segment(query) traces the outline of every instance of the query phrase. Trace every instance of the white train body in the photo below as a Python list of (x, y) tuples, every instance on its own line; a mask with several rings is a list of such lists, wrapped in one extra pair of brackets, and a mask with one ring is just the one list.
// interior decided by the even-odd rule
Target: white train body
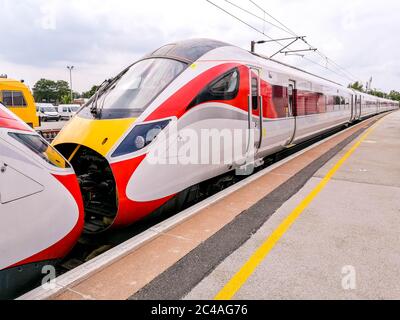
[[(163, 47), (130, 66), (110, 83), (106, 84), (60, 133), (54, 144), (71, 162), (80, 177), (84, 177), (83, 195), (87, 218), (88, 232), (98, 232), (130, 224), (174, 202), (180, 202), (191, 196), (194, 187), (208, 180), (243, 166), (252, 148), (251, 161), (256, 164), (263, 158), (282, 149), (301, 142), (332, 128), (363, 119), (370, 116), (398, 108), (398, 102), (382, 99), (355, 91), (290, 66), (261, 57), (234, 46), (211, 40), (189, 40)], [(231, 135), (232, 139), (219, 147), (210, 149), (211, 158), (218, 157), (227, 150), (242, 149), (242, 157), (230, 162), (188, 161), (180, 150), (187, 150), (188, 132), (199, 138), (206, 129)], [(97, 170), (101, 169), (105, 174), (100, 177), (95, 175), (89, 164), (93, 159)], [(197, 158), (204, 156), (204, 140), (197, 144)], [(254, 133), (254, 139), (248, 139), (248, 132)], [(96, 185), (105, 186), (101, 191)], [(174, 145), (178, 151), (171, 152)], [(173, 127), (177, 129), (173, 132), (169, 131)]]
[(0, 103), (0, 213), (2, 220), (0, 227), (0, 298), (15, 297), (25, 288), (35, 283), (42, 274), (42, 267), (46, 265), (53, 265), (67, 254), (76, 243), (83, 229), (83, 205), (78, 183), (75, 173), (66, 160), (41, 137), (4, 107)]

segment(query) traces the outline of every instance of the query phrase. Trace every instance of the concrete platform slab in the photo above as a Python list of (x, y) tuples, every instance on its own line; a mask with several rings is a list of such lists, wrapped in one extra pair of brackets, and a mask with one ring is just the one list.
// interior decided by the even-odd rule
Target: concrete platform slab
[[(24, 298), (43, 297), (62, 300), (69, 299), (181, 299), (188, 293), (187, 298), (202, 299), (212, 299), (251, 254), (280, 223), (296, 203), (302, 199), (304, 193), (318, 183), (324, 165), (350, 142), (376, 121), (380, 116), (360, 123), (276, 164), (237, 186), (218, 195), (207, 205), (199, 204), (198, 209), (181, 213), (154, 227), (142, 234), (138, 240), (132, 239), (125, 245), (121, 245), (95, 259), (100, 260), (92, 263), (93, 267), (83, 265), (77, 268), (82, 270), (83, 278), (78, 278), (79, 270), (75, 270), (69, 277), (67, 273), (60, 283), (60, 288), (49, 295), (40, 291), (27, 294)], [(302, 239), (301, 234), (297, 234), (294, 240), (283, 238), (278, 245), (287, 248), (295, 260), (307, 262), (318, 247), (319, 235), (314, 232), (314, 224), (327, 222), (325, 215), (340, 216), (331, 212), (322, 214), (317, 211), (308, 215), (316, 220), (304, 224), (302, 232), (308, 232), (307, 237), (312, 244), (300, 249), (293, 246)], [(269, 279), (261, 273), (249, 287), (256, 286), (264, 293), (257, 298), (268, 298), (273, 297), (260, 279)], [(272, 274), (270, 280), (275, 284), (271, 288), (281, 287), (280, 280)], [(359, 183), (350, 181), (343, 189), (355, 193), (353, 184)], [(246, 299), (246, 286), (236, 296)], [(303, 281), (300, 279), (293, 285), (301, 291)], [(311, 273), (304, 262), (298, 269)], [(338, 202), (336, 210), (341, 210), (351, 204), (346, 203), (341, 206)], [(277, 265), (276, 272), (285, 268), (290, 270), (289, 266)], [(279, 295), (283, 297), (289, 297), (283, 287)], [(320, 272), (318, 277), (326, 278), (325, 274)], [(394, 188), (398, 187), (384, 185), (381, 187)], [(287, 289), (293, 296), (293, 292), (288, 285)], [(393, 190), (389, 190), (388, 195), (393, 196)], [(324, 232), (324, 228), (330, 229), (328, 225), (320, 228)], [(102, 261), (107, 263), (103, 266), (98, 264)], [(145, 233), (150, 233), (147, 241)], [(276, 263), (281, 261), (279, 256)], [(338, 244), (342, 243), (339, 237)]]
[[(351, 156), (284, 235), (236, 294), (234, 299), (400, 299), (400, 271), (398, 267), (400, 262), (400, 164), (400, 113), (396, 112), (387, 116)], [(187, 295), (185, 299), (212, 299), (226, 284), (273, 231), (315, 187), (338, 160), (351, 148), (351, 144), (333, 158), (314, 175), (301, 190), (284, 204), (243, 246), (228, 257), (208, 276)], [(354, 281), (354, 288), (347, 287), (349, 279)]]

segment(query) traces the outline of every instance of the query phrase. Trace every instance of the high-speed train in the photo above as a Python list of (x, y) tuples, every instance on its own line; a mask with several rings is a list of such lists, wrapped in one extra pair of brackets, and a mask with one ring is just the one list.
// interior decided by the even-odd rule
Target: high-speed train
[[(324, 131), (399, 107), (398, 103), (357, 92), (320, 77), (219, 41), (204, 39), (196, 39), (166, 45), (132, 64), (114, 78), (103, 83), (98, 91), (59, 134), (53, 144), (71, 163), (78, 175), (85, 207), (85, 230), (91, 234), (128, 225), (145, 217), (196, 198), (202, 191), (202, 183), (243, 166), (249, 158), (256, 166), (263, 157), (303, 141)], [(201, 140), (197, 145), (199, 150), (192, 150), (191, 159), (202, 158), (207, 153), (215, 156), (238, 147), (242, 152), (242, 158), (231, 157), (232, 161), (179, 161), (187, 150), (188, 137), (202, 137), (203, 133), (213, 131), (230, 137), (216, 148), (207, 146), (209, 141)], [(224, 181), (213, 180), (216, 185)], [(253, 156), (247, 157), (250, 149)], [(161, 145), (167, 145), (163, 152)]]
[(24, 289), (33, 287), (39, 279), (48, 273), (42, 274), (42, 267), (49, 265), (54, 265), (68, 253), (76, 243), (83, 230), (84, 220), (84, 211), (82, 198), (77, 178), (69, 163), (52, 147), (41, 137), (0, 103), (0, 214), (1, 218), (0, 231), (0, 299), (16, 298)]

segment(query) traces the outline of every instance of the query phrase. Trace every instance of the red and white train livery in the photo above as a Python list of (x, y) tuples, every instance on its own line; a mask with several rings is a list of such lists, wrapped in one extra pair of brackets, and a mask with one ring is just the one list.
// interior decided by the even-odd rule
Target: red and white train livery
[(78, 182), (74, 171), (66, 160), (40, 136), (8, 110), (5, 106), (0, 103), (0, 214), (1, 218), (0, 231), (0, 299), (13, 298), (19, 295), (25, 289), (35, 285), (42, 275), (42, 267), (46, 265), (53, 265), (67, 254), (76, 243), (83, 229), (84, 215), (83, 204)]
[[(244, 151), (254, 146), (256, 162), (268, 155), (337, 126), (357, 121), (372, 115), (398, 108), (398, 103), (357, 92), (301, 70), (257, 55), (237, 47), (214, 40), (199, 39), (184, 41), (164, 46), (131, 65), (113, 79), (105, 82), (87, 105), (83, 107), (73, 119), (61, 132), (54, 142), (54, 146), (71, 162), (79, 178), (84, 200), (86, 231), (96, 233), (115, 227), (126, 226), (153, 213), (189, 200), (201, 193), (198, 185), (205, 181), (228, 172), (241, 165), (240, 161), (228, 163), (182, 163), (173, 160), (180, 155), (168, 152), (159, 155), (161, 162), (147, 161), (149, 154), (167, 140), (169, 146), (175, 143), (179, 147), (185, 144), (183, 131), (190, 129), (200, 136), (203, 129), (232, 131), (254, 129), (255, 139), (235, 139), (221, 149), (231, 148), (238, 144)], [(167, 132), (172, 125), (177, 127), (178, 135), (166, 135), (161, 139), (157, 139), (161, 132)], [(215, 154), (226, 150), (213, 150)]]

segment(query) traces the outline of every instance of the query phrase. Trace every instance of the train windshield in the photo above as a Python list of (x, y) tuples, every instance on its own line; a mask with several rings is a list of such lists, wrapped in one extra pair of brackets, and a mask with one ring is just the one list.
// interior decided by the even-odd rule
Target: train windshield
[[(96, 104), (97, 111), (101, 110), (102, 113), (112, 112), (113, 110), (122, 114), (140, 115), (157, 96), (183, 71), (187, 68), (187, 64), (175, 60), (164, 58), (153, 58), (143, 60), (131, 66), (113, 85), (102, 92), (100, 92), (96, 103), (94, 98), (88, 107), (93, 108), (93, 104)], [(129, 110), (129, 113), (122, 110)]]
[(8, 134), (33, 152), (38, 155), (44, 160), (49, 163), (59, 168), (70, 168), (69, 164), (61, 155), (58, 151), (57, 151), (42, 138), (38, 135), (34, 134), (26, 134), (10, 132)]

